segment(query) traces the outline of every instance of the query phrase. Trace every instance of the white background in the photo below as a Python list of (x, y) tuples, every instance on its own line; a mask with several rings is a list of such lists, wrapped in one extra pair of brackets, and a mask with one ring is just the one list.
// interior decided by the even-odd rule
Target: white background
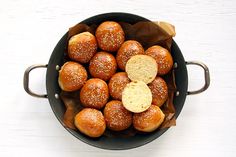
[[(143, 156), (150, 157), (166, 156), (170, 157), (175, 156), (236, 156), (236, 50), (236, 0), (207, 0), (203, 1), (197, 0), (148, 1), (140, 0), (93, 0), (70, 0), (0, 0), (0, 7), (0, 84), (0, 157), (6, 157), (22, 156), (47, 157), (55, 156), (60, 157), (97, 156), (101, 157), (108, 156), (131, 156), (139, 157)], [(105, 12), (127, 12), (137, 14), (156, 21), (161, 20), (168, 21), (176, 26), (177, 35), (175, 39), (182, 51), (186, 60), (198, 60), (207, 64), (210, 70), (211, 78), (210, 88), (206, 92), (196, 95), (187, 97), (184, 107), (177, 121), (177, 126), (170, 129), (162, 136), (149, 144), (135, 149), (123, 151), (110, 151), (98, 149), (83, 143), (68, 133), (59, 123), (52, 112), (47, 99), (34, 98), (26, 94), (23, 89), (23, 72), (30, 64), (41, 63), (46, 64), (55, 45), (68, 28), (88, 17)], [(45, 93), (45, 69), (32, 71), (30, 87), (39, 93)], [(203, 70), (189, 65), (189, 90), (193, 90), (201, 87), (203, 83)]]

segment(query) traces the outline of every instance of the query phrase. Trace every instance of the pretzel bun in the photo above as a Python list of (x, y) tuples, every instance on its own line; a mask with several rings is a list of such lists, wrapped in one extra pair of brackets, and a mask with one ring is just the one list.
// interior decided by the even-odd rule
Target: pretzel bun
[(106, 128), (106, 126), (103, 114), (102, 113), (102, 112), (95, 109), (89, 108), (85, 108), (79, 112), (75, 117), (74, 122), (75, 126), (79, 129), (79, 131), (86, 135), (90, 137), (100, 137), (104, 132)]
[(109, 91), (110, 94), (112, 98), (119, 100), (121, 100), (122, 96), (122, 93), (125, 87), (129, 82), (130, 84), (130, 79), (128, 77), (126, 72), (119, 72), (115, 74), (114, 74), (109, 81), (108, 85)]
[(112, 52), (117, 51), (120, 47), (122, 43), (123, 43), (125, 39), (125, 35), (123, 30), (121, 26), (116, 22), (112, 21), (108, 21), (101, 23), (98, 27), (95, 34), (98, 44), (98, 45), (102, 50)]
[(168, 73), (172, 68), (173, 64), (173, 59), (170, 52), (166, 49), (160, 46), (156, 45), (154, 46), (153, 46), (149, 48), (145, 51), (145, 55), (146, 54), (152, 57), (156, 60), (158, 67), (158, 75), (164, 75)]
[(132, 123), (132, 113), (124, 108), (121, 101), (115, 100), (111, 100), (113, 101), (108, 102), (105, 107), (104, 110), (104, 115), (106, 123), (106, 125), (110, 130), (117, 131), (121, 131), (127, 129)]
[(94, 56), (91, 60), (89, 66), (89, 71), (92, 76), (93, 77), (102, 79), (106, 81), (110, 79), (115, 73), (117, 68), (117, 65), (115, 57), (111, 54), (106, 52), (99, 52), (94, 55)]
[(161, 77), (157, 77), (149, 84), (148, 85), (152, 93), (152, 104), (156, 105), (160, 107), (162, 106), (167, 99), (168, 97), (168, 88), (166, 83)]
[(134, 40), (130, 40), (126, 41), (122, 44), (117, 53), (116, 57), (117, 63), (119, 67), (121, 70), (125, 70), (125, 67), (128, 60), (133, 56), (139, 54), (144, 54), (144, 50), (141, 44), (138, 42)]
[(139, 113), (134, 113), (133, 118), (133, 124), (134, 128), (140, 131), (145, 132), (151, 132), (155, 130), (161, 125), (164, 120), (165, 115), (163, 113), (159, 107), (155, 105), (151, 105), (146, 111)]
[(70, 61), (68, 62), (67, 62), (62, 66), (60, 71), (59, 72), (58, 82), (61, 89), (65, 91), (74, 91), (78, 90), (83, 86), (87, 79), (87, 72), (85, 68), (80, 64), (75, 62)]

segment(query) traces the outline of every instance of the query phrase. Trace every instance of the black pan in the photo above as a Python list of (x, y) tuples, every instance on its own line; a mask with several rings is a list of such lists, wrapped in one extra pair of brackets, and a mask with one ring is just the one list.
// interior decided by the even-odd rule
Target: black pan
[[(44, 98), (48, 98), (49, 102), (54, 113), (57, 118), (64, 127), (62, 120), (65, 111), (65, 107), (59, 96), (59, 94), (61, 91), (58, 84), (58, 69), (62, 66), (63, 62), (64, 54), (67, 43), (67, 32), (60, 40), (53, 51), (48, 64), (46, 65), (33, 65), (26, 69), (24, 76), (24, 88), (26, 92), (32, 96)], [(176, 81), (177, 91), (174, 98), (174, 104), (176, 111), (176, 116), (177, 118), (182, 109), (187, 95), (200, 93), (207, 89), (210, 83), (210, 79), (208, 67), (202, 63), (195, 61), (190, 62), (186, 62), (177, 44), (173, 41), (171, 48), (171, 53), (175, 63), (174, 65), (175, 69), (175, 77)], [(150, 142), (157, 138), (169, 129), (159, 129), (149, 134), (138, 134), (132, 137), (127, 137), (123, 138), (119, 137), (108, 137), (102, 136), (101, 138), (95, 139), (90, 138), (82, 134), (78, 131), (73, 130), (65, 127), (65, 129), (78, 139), (86, 143), (99, 148), (117, 150), (128, 149), (138, 147)], [(93, 24), (99, 24), (104, 21), (110, 20), (112, 21), (125, 22), (133, 24), (142, 21), (149, 21), (149, 20), (140, 16), (131, 14), (123, 13), (107, 13), (105, 14), (97, 15), (89, 18), (79, 23), (84, 23), (88, 25)], [(46, 78), (46, 84), (47, 94), (43, 95), (36, 94), (30, 90), (28, 86), (29, 82), (29, 75), (30, 71), (36, 68), (40, 68), (42, 67), (47, 69)], [(200, 66), (204, 69), (205, 75), (205, 85), (200, 89), (196, 91), (187, 92), (188, 86), (188, 75), (186, 65), (193, 64)]]

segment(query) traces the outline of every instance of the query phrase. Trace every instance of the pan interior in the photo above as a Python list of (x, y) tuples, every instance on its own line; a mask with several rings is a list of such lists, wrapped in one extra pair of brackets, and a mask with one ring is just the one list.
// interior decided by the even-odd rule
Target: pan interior
[[(52, 109), (57, 118), (63, 126), (62, 120), (65, 110), (63, 102), (55, 97), (55, 94), (59, 94), (61, 90), (60, 89), (58, 83), (58, 72), (56, 69), (56, 65), (62, 66), (65, 49), (67, 45), (67, 32), (60, 40), (54, 49), (49, 61), (48, 66), (46, 78), (46, 83), (48, 98)], [(93, 139), (86, 136), (77, 131), (66, 128), (69, 132), (77, 138), (86, 143), (100, 148), (117, 150), (134, 148), (145, 144), (157, 138), (163, 134), (168, 129), (157, 130), (151, 133), (147, 134), (139, 134), (132, 137), (118, 138), (105, 137), (103, 136), (97, 139)], [(177, 88), (180, 94), (174, 98), (174, 103), (176, 110), (176, 117), (180, 114), (186, 97), (188, 82), (187, 71), (184, 58), (180, 50), (175, 42), (173, 41), (171, 49), (171, 53), (175, 62), (179, 65), (175, 71), (176, 81)], [(81, 22), (89, 25), (92, 24), (100, 24), (101, 22), (109, 20), (114, 21), (118, 21), (127, 22), (133, 24), (140, 21), (149, 21), (149, 20), (139, 16), (131, 14), (123, 13), (107, 13), (91, 17)]]

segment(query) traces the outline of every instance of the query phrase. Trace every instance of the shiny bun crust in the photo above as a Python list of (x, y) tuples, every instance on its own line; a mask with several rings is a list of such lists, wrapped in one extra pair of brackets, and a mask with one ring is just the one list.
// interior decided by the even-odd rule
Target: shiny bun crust
[(94, 56), (91, 60), (89, 66), (89, 71), (92, 76), (93, 77), (102, 79), (106, 81), (110, 79), (115, 73), (117, 68), (117, 64), (115, 58), (112, 54), (105, 52), (99, 52), (94, 55)]
[(154, 45), (156, 46), (153, 46), (149, 48), (145, 51), (145, 55), (146, 54), (152, 57), (156, 60), (158, 67), (158, 75), (164, 75), (168, 73), (172, 68), (173, 64), (173, 59), (170, 52), (166, 49), (160, 46)]
[(127, 129), (132, 123), (132, 113), (125, 109), (123, 106), (121, 101), (113, 100), (109, 102), (108, 102), (105, 107), (104, 110), (104, 115), (106, 123), (106, 125), (110, 130), (117, 131), (121, 131)]
[(125, 35), (123, 30), (121, 26), (116, 22), (112, 21), (108, 21), (101, 23), (98, 27), (95, 34), (98, 44), (98, 45), (102, 50), (112, 52), (117, 51), (120, 47), (122, 43), (123, 43), (125, 39)]
[(85, 68), (80, 64), (75, 62), (70, 61), (68, 62), (67, 62), (62, 66), (60, 71), (59, 72), (58, 82), (61, 89), (65, 91), (74, 91), (78, 90), (83, 86), (87, 79), (87, 72)]
[(168, 88), (166, 83), (161, 77), (157, 77), (149, 84), (148, 85), (152, 93), (152, 104), (156, 105), (160, 107), (162, 106), (167, 99), (168, 97)]
[(133, 56), (139, 54), (144, 54), (144, 50), (142, 46), (139, 42), (133, 40), (130, 40), (126, 41), (122, 44), (117, 53), (116, 57), (117, 63), (119, 67), (121, 70), (125, 70), (125, 67), (128, 60)]
[(121, 100), (122, 98), (122, 93), (125, 87), (129, 82), (130, 84), (130, 79), (128, 77), (126, 72), (119, 72), (115, 74), (114, 74), (109, 81), (108, 85), (110, 96), (111, 94), (111, 97), (117, 100)]
[(87, 108), (85, 108), (76, 115), (74, 121), (75, 126), (79, 129), (80, 132), (90, 137), (100, 137), (104, 132), (106, 128), (106, 126), (103, 114), (99, 111), (95, 109)]
[(108, 100), (109, 96), (108, 86), (107, 86), (106, 82), (100, 79), (96, 78), (91, 78), (93, 79), (89, 79), (81, 89), (80, 94), (80, 100), (83, 106), (86, 107), (100, 109), (104, 107)]
[(134, 128), (140, 131), (145, 132), (151, 132), (155, 130), (161, 125), (164, 120), (165, 115), (163, 113), (159, 107), (155, 105), (151, 105), (146, 111), (139, 113), (135, 113), (133, 117), (133, 124)]
[(90, 61), (90, 60), (96, 52), (97, 50), (97, 43), (96, 39), (94, 35), (88, 32), (85, 32), (78, 34), (71, 37), (68, 44), (68, 54), (71, 59), (75, 61), (77, 61), (81, 63), (86, 63)]

